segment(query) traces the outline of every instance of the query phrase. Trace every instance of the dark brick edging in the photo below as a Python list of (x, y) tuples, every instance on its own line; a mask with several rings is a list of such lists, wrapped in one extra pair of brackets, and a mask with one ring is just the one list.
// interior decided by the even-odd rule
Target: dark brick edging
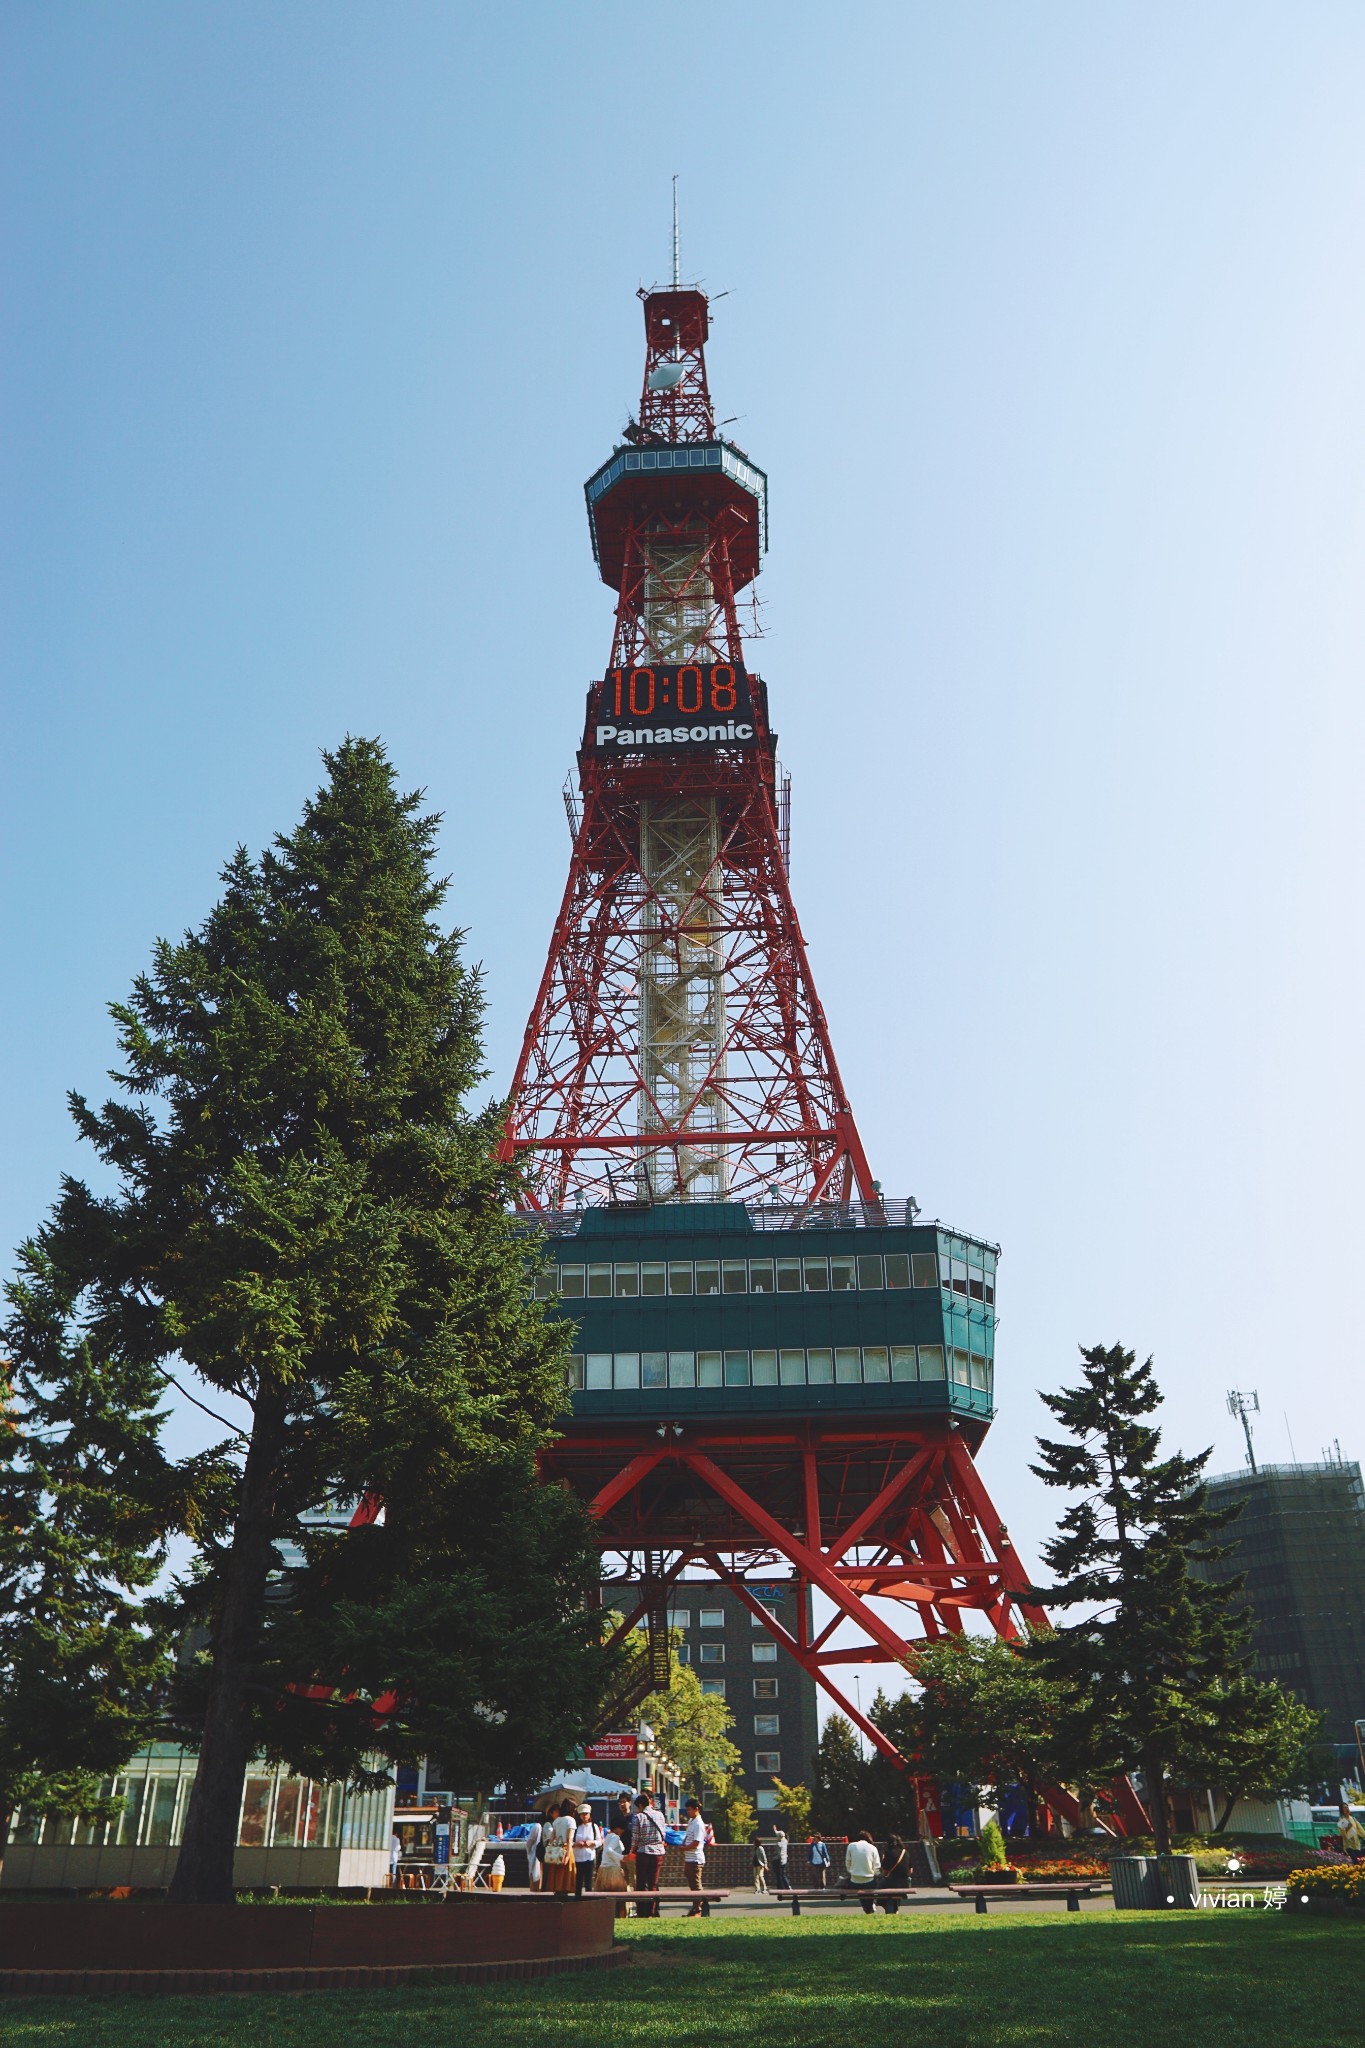
[(439, 1984), (490, 1982), (554, 1976), (617, 1967), (630, 1961), (630, 1950), (622, 1943), (599, 1954), (479, 1963), (305, 1968), (112, 1971), (108, 1970), (0, 1970), (0, 1996), (83, 1996), (254, 1993), (296, 1993), (358, 1989), (396, 1989)]

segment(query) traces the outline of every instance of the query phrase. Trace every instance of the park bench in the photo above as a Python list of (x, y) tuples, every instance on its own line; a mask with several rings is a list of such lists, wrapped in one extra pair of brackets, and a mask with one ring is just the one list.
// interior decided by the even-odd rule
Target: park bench
[(684, 1904), (690, 1907), (700, 1904), (702, 1917), (709, 1917), (712, 1903), (725, 1901), (730, 1895), (729, 1890), (705, 1889), (694, 1891), (687, 1887), (661, 1887), (657, 1890), (630, 1890), (623, 1892), (593, 1893), (594, 1897), (610, 1897), (619, 1901), (634, 1902), (640, 1918), (640, 1907), (651, 1901)]
[(890, 1899), (907, 1905), (917, 1903), (910, 1888), (898, 1887), (857, 1887), (841, 1884), (826, 1888), (799, 1889), (788, 1887), (770, 1889), (768, 1896), (784, 1905), (789, 1903), (794, 1917), (800, 1917), (803, 1906), (848, 1905), (869, 1900), (884, 1903)]
[(986, 1915), (990, 1897), (1012, 1899), (1065, 1897), (1068, 1912), (1080, 1913), (1081, 1899), (1108, 1891), (1110, 1887), (1103, 1879), (1091, 1881), (1066, 1881), (1051, 1883), (1022, 1883), (1015, 1885), (954, 1885), (950, 1888), (961, 1897), (974, 1899), (977, 1915)]

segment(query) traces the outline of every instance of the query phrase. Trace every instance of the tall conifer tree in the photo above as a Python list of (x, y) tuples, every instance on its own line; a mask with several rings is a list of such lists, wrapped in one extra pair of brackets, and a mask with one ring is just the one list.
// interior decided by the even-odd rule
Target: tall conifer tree
[(1084, 1607), (1094, 1611), (1033, 1639), (1023, 1651), (1085, 1698), (1085, 1770), (1093, 1774), (1099, 1755), (1116, 1771), (1142, 1769), (1159, 1853), (1169, 1851), (1167, 1783), (1197, 1728), (1210, 1752), (1209, 1732), (1249, 1661), (1248, 1624), (1228, 1609), (1242, 1581), (1216, 1582), (1195, 1576), (1199, 1563), (1227, 1555), (1212, 1539), (1240, 1510), (1210, 1508), (1200, 1477), (1210, 1454), (1161, 1456), (1159, 1431), (1148, 1420), (1162, 1402), (1150, 1359), (1138, 1366), (1134, 1353), (1117, 1345), (1082, 1350), (1082, 1383), (1043, 1400), (1067, 1432), (1065, 1441), (1038, 1440), (1042, 1460), (1030, 1469), (1048, 1485), (1078, 1494), (1043, 1553), (1058, 1582), (1033, 1594), (1055, 1612)]
[[(70, 1181), (38, 1248), (72, 1298), (82, 1297), (101, 1353), (138, 1368), (183, 1359), (206, 1390), (238, 1397), (246, 1411), (224, 1520), (207, 1528), (187, 1603), (209, 1634), (198, 1681), (200, 1762), (171, 1896), (183, 1901), (229, 1900), (243, 1772), (260, 1746), (340, 1775), (371, 1745), (404, 1755), (472, 1724), (469, 1764), (496, 1771), (510, 1729), (523, 1773), (557, 1761), (588, 1719), (602, 1672), (586, 1601), (595, 1563), (581, 1513), (563, 1492), (537, 1487), (533, 1462), (566, 1402), (567, 1327), (547, 1322), (526, 1287), (527, 1245), (507, 1212), (514, 1182), (492, 1159), (500, 1112), (469, 1106), (482, 1075), (480, 981), (434, 918), (446, 888), (430, 871), (437, 820), (400, 793), (378, 743), (347, 740), (297, 827), (256, 860), (240, 849), (224, 871), (224, 895), (198, 931), (157, 947), (151, 969), (115, 1011), (123, 1054), (122, 1097), (96, 1109), (73, 1097), (77, 1126), (118, 1181), (110, 1195)], [(383, 1516), (344, 1544), (307, 1534), (305, 1511), (360, 1498), (383, 1503)], [(284, 1542), (308, 1553), (308, 1569), (291, 1581)]]
[(19, 1277), (6, 1289), (10, 1305), (7, 1336), (13, 1348), (0, 1395), (0, 1857), (17, 1807), (88, 1815), (102, 1810), (100, 1779), (115, 1774), (156, 1725), (157, 1689), (169, 1672), (165, 1631), (144, 1600), (165, 1560), (165, 1531), (187, 1518), (187, 1482), (208, 1493), (213, 1461), (201, 1459), (178, 1471), (167, 1464), (159, 1448), (161, 1374), (107, 1355), (73, 1326), (72, 1303), (36, 1244), (21, 1250)]

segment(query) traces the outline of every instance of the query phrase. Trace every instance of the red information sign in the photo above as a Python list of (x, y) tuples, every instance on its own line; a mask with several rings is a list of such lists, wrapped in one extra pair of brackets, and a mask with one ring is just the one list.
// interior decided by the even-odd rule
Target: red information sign
[(616, 1733), (603, 1736), (585, 1746), (585, 1761), (592, 1762), (622, 1762), (636, 1759), (638, 1755), (638, 1736), (633, 1733)]

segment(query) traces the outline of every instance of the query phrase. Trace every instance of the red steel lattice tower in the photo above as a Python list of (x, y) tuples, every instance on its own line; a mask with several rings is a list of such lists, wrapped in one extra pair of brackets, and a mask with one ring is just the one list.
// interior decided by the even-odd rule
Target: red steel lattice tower
[(514, 1081), (503, 1153), (522, 1162), (532, 1204), (559, 1211), (579, 1202), (755, 1199), (775, 1193), (802, 1203), (876, 1192), (834, 1056), (790, 892), (780, 826), (775, 744), (762, 680), (746, 672), (736, 599), (757, 575), (766, 539), (766, 478), (733, 443), (717, 438), (706, 375), (707, 299), (701, 291), (676, 288), (645, 293), (646, 365), (638, 423), (586, 488), (594, 548), (603, 579), (619, 594), (608, 676), (590, 689), (579, 769), (581, 804), (567, 885)]
[[(571, 869), (511, 1091), (501, 1156), (518, 1163), (548, 1244), (544, 1288), (579, 1327), (572, 1417), (544, 1463), (592, 1505), (604, 1551), (624, 1559), (629, 1628), (642, 1616), (661, 1640), (668, 1590), (684, 1572), (703, 1571), (730, 1587), (884, 1755), (910, 1766), (842, 1690), (842, 1667), (858, 1661), (913, 1664), (917, 1644), (960, 1632), (972, 1611), (1005, 1638), (1042, 1619), (1028, 1598), (1029, 1577), (974, 1464), (993, 1413), (996, 1248), (918, 1217), (915, 1203), (885, 1199), (872, 1177), (840, 1076), (787, 881), (775, 747), (764, 683), (747, 669), (736, 601), (756, 578), (766, 543), (767, 478), (741, 449), (717, 435), (707, 380), (708, 300), (674, 284), (642, 293), (647, 357), (638, 419), (585, 488), (596, 562), (618, 599), (610, 663), (588, 692)], [(790, 1629), (750, 1589), (777, 1567), (800, 1589)], [(1117, 1788), (1113, 1825), (1141, 1822), (1130, 1788)], [(809, 1620), (813, 1594), (831, 1603), (819, 1627)]]

